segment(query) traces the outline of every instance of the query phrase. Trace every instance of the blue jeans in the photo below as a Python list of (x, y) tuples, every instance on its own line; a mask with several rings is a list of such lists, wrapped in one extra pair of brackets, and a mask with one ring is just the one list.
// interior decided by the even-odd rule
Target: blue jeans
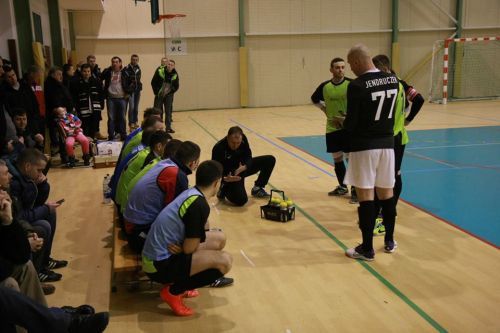
[(0, 332), (5, 333), (15, 333), (16, 329), (14, 324), (25, 328), (31, 333), (60, 333), (67, 332), (71, 322), (71, 315), (59, 308), (48, 308), (38, 303), (24, 295), (16, 291), (4, 287), (0, 287)]
[(128, 103), (128, 122), (129, 126), (133, 124), (138, 123), (138, 110), (141, 93), (142, 92), (138, 91), (130, 95)]
[(123, 140), (126, 136), (126, 112), (127, 100), (124, 98), (108, 98), (107, 101), (108, 123), (108, 134), (109, 140), (114, 140), (115, 133), (120, 135)]

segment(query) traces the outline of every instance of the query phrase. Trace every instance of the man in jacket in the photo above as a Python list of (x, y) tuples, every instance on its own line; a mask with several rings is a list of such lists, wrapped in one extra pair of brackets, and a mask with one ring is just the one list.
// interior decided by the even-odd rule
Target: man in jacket
[(173, 104), (174, 94), (179, 88), (179, 76), (175, 68), (175, 61), (171, 59), (162, 58), (162, 65), (156, 70), (151, 82), (152, 88), (155, 95), (155, 107), (163, 109), (165, 116), (166, 131), (169, 133), (175, 133), (171, 126), (172, 120)]
[(85, 135), (89, 137), (100, 139), (99, 127), (99, 123), (102, 118), (101, 114), (103, 102), (103, 93), (101, 83), (92, 76), (90, 65), (84, 63), (81, 67), (81, 77), (76, 80), (72, 87), (72, 95), (78, 117), (82, 120), (82, 129)]
[(139, 127), (138, 120), (139, 103), (141, 94), (142, 87), (141, 76), (141, 69), (139, 65), (139, 56), (135, 54), (132, 54), (130, 64), (125, 67), (125, 71), (127, 72), (130, 79), (131, 84), (134, 88), (130, 95), (128, 106), (128, 124), (131, 132), (135, 129)]
[(111, 66), (104, 70), (102, 74), (102, 78), (105, 82), (104, 87), (104, 93), (107, 97), (108, 121), (108, 140), (114, 140), (118, 135), (123, 142), (126, 138), (126, 107), (129, 96), (133, 91), (135, 87), (130, 83), (130, 78), (127, 72), (123, 70), (122, 62), (121, 58), (114, 56), (111, 60)]

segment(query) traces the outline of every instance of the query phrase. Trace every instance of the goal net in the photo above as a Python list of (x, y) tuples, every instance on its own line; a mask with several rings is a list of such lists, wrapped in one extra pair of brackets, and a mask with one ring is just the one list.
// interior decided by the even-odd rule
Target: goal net
[(497, 65), (500, 58), (500, 37), (483, 37), (481, 38), (461, 38), (441, 40), (434, 43), (431, 76), (431, 82), (430, 101), (446, 104), (450, 100), (462, 100), (489, 99), (500, 98), (500, 66)]

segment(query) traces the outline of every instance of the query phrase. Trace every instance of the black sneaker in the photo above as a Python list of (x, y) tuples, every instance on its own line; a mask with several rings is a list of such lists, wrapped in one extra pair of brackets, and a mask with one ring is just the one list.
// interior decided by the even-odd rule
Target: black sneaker
[(233, 284), (235, 279), (226, 277), (223, 276), (215, 281), (211, 284), (210, 283), (210, 287), (215, 288), (220, 288), (228, 286)]
[(73, 315), (70, 326), (67, 332), (74, 333), (99, 333), (103, 332), (106, 328), (109, 322), (109, 312), (101, 312), (96, 314), (88, 315), (81, 315), (77, 314)]
[(373, 248), (371, 251), (367, 251), (363, 250), (362, 245), (358, 245), (358, 246), (354, 248), (350, 248), (345, 251), (346, 256), (347, 256), (354, 259), (359, 259), (369, 261), (373, 261), (374, 259), (375, 254)]
[(344, 195), (348, 193), (348, 191), (347, 187), (339, 185), (333, 190), (329, 192), (328, 193), (329, 196), (340, 196)]
[(260, 198), (266, 198), (270, 196), (270, 194), (266, 192), (264, 188), (260, 187), (254, 187), (251, 192), (251, 194), (253, 197)]
[(175, 133), (175, 131), (174, 130), (170, 128), (171, 129), (167, 129), (166, 132), (169, 133)]
[(53, 271), (45, 269), (43, 269), (38, 273), (39, 281), (42, 282), (55, 282), (61, 280), (62, 276), (62, 274), (57, 273)]
[(358, 203), (358, 199), (357, 194), (355, 188), (356, 187), (351, 186), (351, 198), (349, 202), (349, 203), (353, 204)]
[(398, 246), (396, 241), (394, 240), (392, 241), (385, 241), (384, 247), (384, 251), (387, 253), (392, 253), (396, 250)]
[(74, 315), (91, 315), (95, 314), (95, 310), (92, 306), (84, 304), (77, 307), (68, 306), (64, 306), (60, 308), (65, 311), (67, 313)]
[(68, 261), (64, 260), (56, 260), (52, 258), (49, 258), (49, 261), (47, 266), (45, 267), (49, 270), (61, 268), (65, 267), (68, 265)]
[(54, 285), (45, 283), (41, 283), (41, 287), (44, 294), (45, 295), (50, 295), (54, 293), (56, 288), (55, 287)]

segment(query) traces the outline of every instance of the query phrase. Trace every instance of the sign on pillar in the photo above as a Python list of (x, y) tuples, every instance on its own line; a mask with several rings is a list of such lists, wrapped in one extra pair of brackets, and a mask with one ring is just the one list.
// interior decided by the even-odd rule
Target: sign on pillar
[(187, 40), (185, 39), (169, 39), (167, 42), (167, 55), (173, 55), (171, 56), (182, 55), (187, 55)]

